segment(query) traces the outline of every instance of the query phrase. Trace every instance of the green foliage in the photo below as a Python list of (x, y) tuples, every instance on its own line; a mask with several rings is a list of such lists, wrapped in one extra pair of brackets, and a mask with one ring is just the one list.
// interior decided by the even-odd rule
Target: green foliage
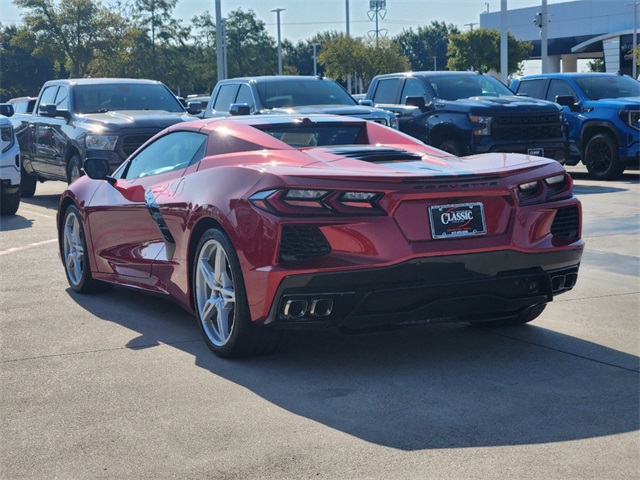
[(246, 12), (239, 8), (229, 14), (226, 24), (227, 40), (227, 65), (228, 77), (267, 75), (275, 74), (277, 70), (277, 47), (276, 42), (266, 31), (265, 23), (257, 18), (253, 9)]
[(37, 56), (33, 53), (36, 48), (36, 37), (26, 26), (9, 25), (4, 27), (0, 25), (0, 49), (1, 53), (0, 70), (0, 100), (5, 101), (11, 98), (28, 95), (33, 96), (37, 95), (42, 84), (55, 76), (55, 64), (50, 58)]
[(427, 26), (419, 27), (416, 32), (411, 28), (404, 31), (393, 39), (399, 46), (401, 54), (405, 56), (409, 61), (411, 70), (418, 71), (434, 70), (434, 55), (436, 58), (436, 68), (439, 70), (444, 70), (447, 63), (447, 53), (450, 35), (460, 33), (457, 27), (452, 24), (447, 25), (445, 22), (433, 21)]
[[(492, 29), (477, 29), (461, 34), (453, 34), (449, 36), (450, 41), (448, 51), (449, 58), (447, 64), (449, 70), (467, 70), (472, 69), (486, 72), (491, 71), (500, 72), (500, 31)], [(517, 40), (510, 32), (508, 38), (508, 74), (517, 73), (521, 68), (522, 62), (528, 58), (533, 47), (531, 43)]]
[(590, 72), (605, 72), (605, 67), (603, 59), (594, 59), (594, 60), (587, 62), (587, 68), (588, 66)]
[(390, 40), (386, 39), (380, 39), (366, 43), (360, 39), (339, 35), (325, 44), (323, 51), (318, 56), (318, 62), (323, 65), (327, 76), (344, 82), (349, 75), (353, 74), (362, 80), (365, 88), (375, 75), (399, 71), (409, 70), (409, 63), (406, 57), (402, 56), (398, 45)]
[[(295, 45), (291, 42), (287, 40), (283, 40), (283, 56), (284, 70), (290, 72), (295, 72), (300, 75), (313, 75), (314, 71), (313, 64), (313, 45), (317, 43), (316, 50), (316, 55), (320, 53), (328, 41), (329, 41), (343, 34), (336, 31), (327, 31), (316, 34), (307, 40), (299, 41)], [(318, 63), (316, 65), (317, 74), (324, 75), (324, 67)]]

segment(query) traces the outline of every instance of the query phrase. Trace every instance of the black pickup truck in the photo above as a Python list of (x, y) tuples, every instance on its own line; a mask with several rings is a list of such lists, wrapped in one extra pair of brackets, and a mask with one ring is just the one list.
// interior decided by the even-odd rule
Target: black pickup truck
[(568, 145), (563, 111), (559, 105), (550, 102), (517, 96), (494, 77), (476, 72), (447, 72), (413, 72), (382, 75), (374, 77), (363, 102), (395, 112), (399, 117), (400, 130), (421, 140), (430, 145), (458, 156), (490, 152), (515, 152), (547, 157), (564, 163)]
[(42, 88), (32, 114), (16, 114), (11, 118), (14, 125), (23, 160), (21, 184), (21, 195), (28, 198), (34, 195), (37, 181), (60, 180), (70, 183), (81, 175), (83, 162), (88, 157), (108, 158), (113, 170), (139, 147), (159, 131), (175, 123), (196, 119), (189, 114), (198, 114), (202, 109), (194, 103), (186, 110), (173, 93), (162, 83), (149, 80), (102, 78), (57, 80), (46, 82)]

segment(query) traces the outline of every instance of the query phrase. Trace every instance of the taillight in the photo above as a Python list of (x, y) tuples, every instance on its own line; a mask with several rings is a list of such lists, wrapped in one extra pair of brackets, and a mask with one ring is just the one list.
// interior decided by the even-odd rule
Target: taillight
[(254, 206), (260, 209), (277, 215), (286, 216), (366, 215), (386, 215), (378, 203), (383, 194), (378, 192), (358, 191), (339, 191), (319, 189), (279, 189), (259, 192), (253, 195), (249, 199)]
[(520, 184), (516, 187), (518, 200), (521, 205), (528, 204), (542, 203), (551, 200), (556, 200), (564, 198), (569, 198), (572, 194), (572, 178), (566, 173), (559, 174), (547, 177), (541, 179)]

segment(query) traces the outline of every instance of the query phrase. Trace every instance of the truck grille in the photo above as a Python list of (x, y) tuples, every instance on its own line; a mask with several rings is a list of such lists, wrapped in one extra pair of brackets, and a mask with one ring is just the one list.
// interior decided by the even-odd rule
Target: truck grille
[(553, 114), (520, 116), (502, 116), (496, 117), (491, 127), (492, 136), (498, 140), (550, 139), (562, 138), (563, 134), (563, 127), (559, 115), (557, 113)]
[(124, 154), (125, 158), (129, 156), (133, 153), (143, 144), (153, 136), (161, 130), (159, 129), (152, 132), (141, 133), (131, 134), (124, 136), (122, 146), (122, 150)]
[(293, 226), (284, 226), (282, 232), (279, 256), (280, 263), (292, 263), (324, 256), (331, 252), (331, 247), (318, 227), (314, 226), (299, 225)]

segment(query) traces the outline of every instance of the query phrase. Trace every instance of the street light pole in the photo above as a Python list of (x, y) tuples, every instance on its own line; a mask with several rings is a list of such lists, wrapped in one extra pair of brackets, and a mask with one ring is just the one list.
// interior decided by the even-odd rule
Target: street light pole
[(224, 69), (223, 48), (223, 43), (224, 41), (222, 24), (221, 5), (221, 0), (215, 0), (216, 22), (216, 43), (217, 65), (217, 75), (218, 81), (225, 79)]
[(313, 52), (314, 70), (314, 76), (317, 76), (317, 47), (321, 44), (317, 43), (314, 43), (312, 44), (313, 48)]
[(637, 39), (637, 13), (638, 5), (640, 5), (640, 2), (637, 1), (632, 3), (628, 3), (625, 5), (632, 5), (634, 9), (633, 12), (633, 32), (632, 37), (633, 35), (632, 44), (632, 75), (634, 79), (637, 79), (637, 63), (636, 59)]
[(277, 13), (277, 38), (278, 60), (278, 75), (282, 75), (282, 59), (281, 36), (281, 28), (280, 17), (280, 13), (286, 9), (280, 8), (275, 9), (270, 11)]

